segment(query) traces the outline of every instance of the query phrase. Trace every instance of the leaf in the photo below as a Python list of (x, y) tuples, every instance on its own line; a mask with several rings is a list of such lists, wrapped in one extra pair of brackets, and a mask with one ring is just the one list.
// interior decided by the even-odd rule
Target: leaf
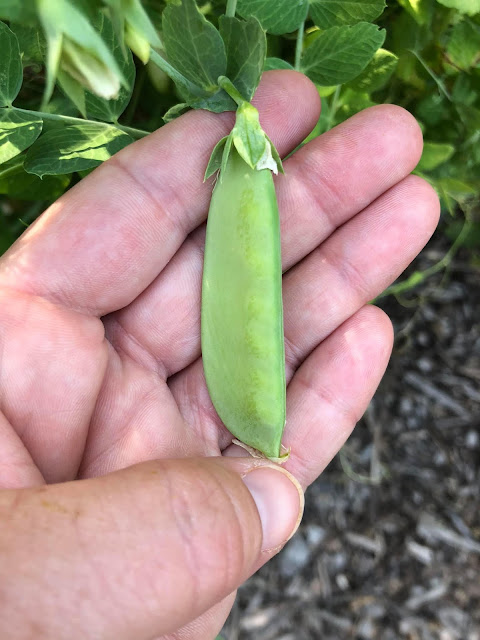
[(163, 38), (168, 60), (172, 66), (186, 78), (209, 93), (214, 93), (217, 89), (217, 78), (226, 73), (227, 61), (225, 47), (221, 35), (213, 25), (200, 13), (194, 0), (176, 0), (168, 4), (163, 14)]
[(471, 21), (467, 20), (463, 20), (462, 22), (458, 23), (453, 27), (446, 51), (449, 61), (455, 66), (460, 69), (467, 70), (480, 62), (480, 28)]
[(398, 62), (398, 59), (396, 55), (384, 49), (379, 49), (375, 54), (373, 58), (361, 74), (349, 83), (348, 86), (356, 91), (370, 93), (378, 90), (386, 84), (394, 72)]
[(35, 3), (30, 0), (0, 0), (0, 18), (10, 21), (22, 21), (23, 23), (35, 20), (36, 16), (36, 10)]
[(43, 63), (46, 53), (46, 42), (41, 31), (38, 27), (17, 23), (10, 23), (10, 28), (15, 34), (18, 40), (23, 67), (33, 64)]
[(315, 82), (321, 85), (333, 85), (345, 83), (353, 79), (365, 68), (384, 41), (386, 35), (385, 30), (379, 30), (377, 26), (370, 23), (361, 22), (353, 26), (333, 27), (322, 32), (306, 50), (302, 58), (302, 70)]
[(452, 156), (455, 151), (455, 147), (451, 144), (431, 142), (425, 142), (424, 145), (422, 156), (416, 169), (419, 171), (429, 171), (434, 169), (444, 163)]
[(125, 84), (121, 87), (117, 98), (109, 100), (100, 97), (85, 89), (85, 95), (86, 113), (89, 118), (95, 118), (107, 122), (116, 122), (127, 106), (130, 101), (135, 80), (135, 66), (132, 54), (130, 50), (123, 51), (120, 43), (114, 31), (112, 23), (104, 16), (102, 16), (99, 32), (107, 47), (111, 53), (121, 73), (125, 79)]
[(65, 174), (86, 169), (97, 166), (109, 158), (115, 153), (132, 142), (132, 138), (115, 127), (98, 123), (86, 123), (79, 125), (73, 125), (58, 129), (51, 130), (42, 136), (28, 151), (24, 165), (27, 172), (40, 176)]
[(41, 133), (43, 122), (39, 117), (27, 114), (7, 108), (2, 108), (0, 111), (0, 164), (9, 160), (31, 145)]
[(447, 7), (455, 9), (459, 11), (460, 13), (465, 14), (472, 16), (480, 12), (480, 0), (436, 0), (441, 4)]
[(8, 195), (11, 198), (30, 201), (41, 200), (55, 200), (66, 190), (71, 180), (71, 175), (47, 176), (42, 179), (35, 175), (25, 172), (23, 165), (23, 156), (15, 158), (9, 162), (0, 167), (0, 194)]
[(179, 117), (191, 109), (186, 103), (180, 103), (175, 105), (168, 110), (163, 117), (164, 122), (168, 123)]
[(247, 18), (252, 15), (259, 20), (263, 28), (268, 32), (275, 35), (279, 35), (292, 32), (298, 29), (302, 22), (306, 19), (308, 11), (308, 0), (238, 0), (237, 11), (242, 17)]
[(204, 182), (221, 168), (222, 164), (222, 159), (225, 146), (228, 139), (228, 135), (219, 141), (215, 146), (210, 157), (204, 177)]
[(0, 107), (10, 106), (18, 94), (23, 80), (23, 72), (18, 40), (14, 33), (2, 22), (0, 22)]
[(377, 18), (383, 11), (386, 5), (385, 0), (310, 0), (310, 14), (316, 25), (323, 29), (327, 29), (334, 26), (349, 25), (359, 22), (368, 22)]
[(292, 70), (295, 68), (291, 64), (282, 59), (274, 57), (266, 58), (264, 66), (264, 71), (276, 70), (283, 69)]
[(220, 32), (225, 45), (227, 56), (227, 63), (226, 74), (247, 102), (251, 100), (260, 81), (266, 55), (266, 35), (257, 19), (252, 16), (246, 21), (223, 16), (219, 19)]

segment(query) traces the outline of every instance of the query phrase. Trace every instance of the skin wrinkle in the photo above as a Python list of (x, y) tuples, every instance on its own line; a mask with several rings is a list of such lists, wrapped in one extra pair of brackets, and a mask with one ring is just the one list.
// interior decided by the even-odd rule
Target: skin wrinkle
[[(158, 375), (159, 379), (164, 383), (167, 378), (167, 372), (162, 361), (154, 357), (135, 335), (127, 330), (122, 324), (118, 314), (113, 314), (104, 318), (108, 328), (107, 330), (113, 349), (118, 352), (122, 352), (125, 356), (131, 359), (140, 366)], [(134, 348), (129, 348), (129, 343)]]
[[(162, 211), (162, 220), (168, 220), (171, 230), (171, 235), (178, 236), (182, 239), (189, 233), (189, 229), (192, 225), (192, 221), (188, 220), (186, 225), (181, 215), (176, 217), (170, 212), (170, 208), (165, 206), (165, 202), (175, 202), (180, 199), (170, 190), (167, 191), (169, 184), (164, 184), (160, 199), (157, 197), (154, 192), (149, 186), (148, 181), (141, 180), (141, 175), (131, 170), (129, 165), (123, 161), (119, 153), (108, 160), (111, 166), (112, 165), (131, 179), (137, 189), (141, 191), (151, 202), (153, 211), (156, 209)], [(178, 210), (185, 209), (188, 211), (184, 203), (179, 203), (173, 208)], [(177, 246), (181, 246), (180, 240)]]

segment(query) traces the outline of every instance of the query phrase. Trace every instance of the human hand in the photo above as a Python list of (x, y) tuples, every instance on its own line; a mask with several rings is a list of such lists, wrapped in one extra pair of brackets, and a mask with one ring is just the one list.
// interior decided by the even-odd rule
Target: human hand
[[(302, 499), (287, 475), (267, 463), (240, 456), (213, 409), (205, 386), (200, 355), (200, 299), (204, 228), (213, 182), (203, 183), (203, 173), (213, 146), (232, 127), (233, 115), (192, 112), (118, 153), (51, 206), (0, 261), (0, 521), (0, 626), (2, 638), (25, 638), (141, 640), (155, 638), (212, 640), (232, 606), (235, 588), (280, 549), (297, 525)], [(413, 117), (398, 107), (387, 105), (370, 108), (305, 146), (285, 163), (286, 176), (276, 180), (282, 231), (287, 382), (287, 423), (283, 441), (292, 453), (285, 467), (306, 488), (337, 453), (366, 407), (384, 372), (392, 346), (392, 326), (383, 312), (368, 303), (402, 272), (431, 236), (438, 218), (438, 200), (430, 186), (410, 173), (421, 155), (421, 133)], [(318, 95), (313, 85), (299, 73), (281, 71), (266, 73), (255, 99), (264, 129), (284, 156), (301, 142), (318, 120)]]

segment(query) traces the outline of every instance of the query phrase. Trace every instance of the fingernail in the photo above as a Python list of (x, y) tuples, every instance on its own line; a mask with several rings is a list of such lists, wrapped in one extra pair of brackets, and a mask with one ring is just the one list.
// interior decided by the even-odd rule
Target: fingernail
[(304, 504), (304, 495), (299, 483), (290, 473), (279, 467), (268, 466), (253, 469), (242, 478), (253, 498), (260, 516), (263, 534), (262, 551), (273, 550), (285, 544), (294, 534), (298, 528), (303, 514)]

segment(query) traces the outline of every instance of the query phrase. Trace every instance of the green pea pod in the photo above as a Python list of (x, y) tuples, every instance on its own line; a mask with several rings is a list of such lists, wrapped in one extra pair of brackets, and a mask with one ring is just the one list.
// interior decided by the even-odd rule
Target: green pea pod
[(272, 174), (268, 169), (257, 170), (250, 167), (232, 145), (213, 193), (207, 224), (202, 297), (202, 354), (207, 385), (214, 406), (225, 425), (236, 438), (270, 458), (279, 458), (286, 413), (286, 395), (282, 296), (282, 279), (279, 216)]

